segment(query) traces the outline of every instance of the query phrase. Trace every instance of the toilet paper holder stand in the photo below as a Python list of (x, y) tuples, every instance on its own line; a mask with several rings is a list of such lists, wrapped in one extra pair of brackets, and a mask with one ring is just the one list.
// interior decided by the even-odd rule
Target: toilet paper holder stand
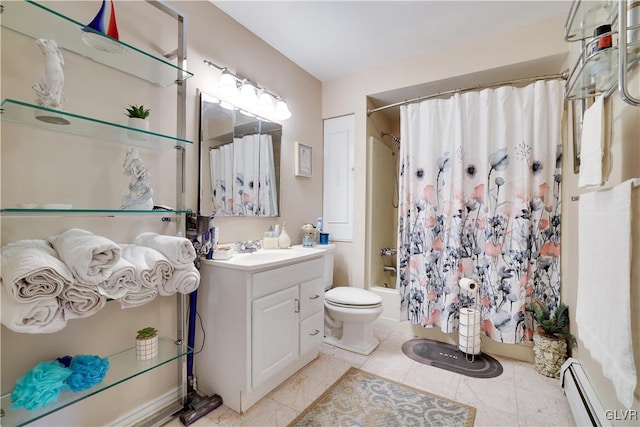
[(478, 301), (479, 295), (479, 287), (476, 281), (466, 277), (459, 280), (460, 292), (470, 297), (466, 299), (472, 303), (460, 306), (459, 331), (459, 342), (458, 349), (465, 353), (465, 359), (470, 363), (475, 362), (475, 356), (480, 354), (480, 346), (481, 342), (480, 337), (480, 313)]

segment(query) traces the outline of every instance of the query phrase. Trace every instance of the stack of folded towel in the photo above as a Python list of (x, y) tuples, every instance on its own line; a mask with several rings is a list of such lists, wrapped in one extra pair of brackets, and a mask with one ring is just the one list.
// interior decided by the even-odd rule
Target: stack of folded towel
[(61, 292), (64, 286), (70, 285), (73, 281), (72, 273), (65, 264), (59, 258), (57, 253), (46, 240), (22, 240), (5, 245), (1, 250), (1, 265), (3, 282), (11, 296), (17, 301), (22, 303), (57, 297)]
[(51, 333), (64, 328), (68, 319), (87, 317), (96, 313), (104, 307), (108, 298), (118, 300), (123, 308), (137, 307), (153, 300), (157, 295), (188, 294), (199, 287), (200, 275), (193, 263), (196, 258), (195, 249), (188, 239), (151, 233), (143, 233), (136, 237), (134, 244), (119, 245), (104, 237), (98, 236), (86, 230), (74, 228), (44, 240), (24, 240), (11, 243), (1, 248), (2, 286), (2, 323), (13, 331), (31, 333)]
[(97, 285), (110, 277), (114, 268), (121, 256), (121, 251), (119, 246), (107, 238), (96, 235), (86, 230), (74, 228), (55, 236), (50, 236), (48, 240), (58, 253), (60, 258), (69, 268), (77, 279), (85, 283)]
[(104, 281), (98, 284), (98, 290), (100, 293), (108, 298), (115, 299), (119, 299), (131, 292), (138, 292), (142, 286), (141, 282), (136, 279), (136, 268), (132, 263), (123, 258), (121, 258), (116, 264), (110, 277)]
[(58, 257), (57, 253), (46, 240), (22, 240), (5, 245), (0, 251), (2, 280), (1, 311), (1, 320), (4, 325), (16, 332), (27, 333), (49, 333), (58, 331), (66, 326), (66, 320), (58, 299), (63, 290), (72, 284), (74, 280), (72, 274), (66, 265)]
[(192, 244), (188, 239), (176, 236), (161, 235), (156, 233), (149, 232), (138, 235), (133, 242), (137, 245), (154, 249), (163, 254), (170, 263), (174, 269), (172, 277), (158, 285), (158, 291), (162, 296), (171, 295), (177, 292), (184, 294), (191, 293), (199, 287), (200, 277), (199, 271), (195, 267), (194, 262), (197, 256), (194, 248)]

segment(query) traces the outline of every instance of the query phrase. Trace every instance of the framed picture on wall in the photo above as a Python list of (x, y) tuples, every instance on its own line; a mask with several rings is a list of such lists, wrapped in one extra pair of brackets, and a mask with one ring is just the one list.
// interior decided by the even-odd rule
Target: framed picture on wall
[(308, 177), (312, 177), (312, 148), (308, 146), (295, 142), (295, 176)]

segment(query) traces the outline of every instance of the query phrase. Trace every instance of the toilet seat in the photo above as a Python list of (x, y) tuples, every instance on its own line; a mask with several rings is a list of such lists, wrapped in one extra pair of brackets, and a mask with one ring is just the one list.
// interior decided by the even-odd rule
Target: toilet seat
[(325, 294), (325, 303), (333, 306), (357, 309), (366, 309), (380, 307), (382, 304), (382, 298), (377, 294), (367, 290), (351, 287), (339, 287), (328, 290)]

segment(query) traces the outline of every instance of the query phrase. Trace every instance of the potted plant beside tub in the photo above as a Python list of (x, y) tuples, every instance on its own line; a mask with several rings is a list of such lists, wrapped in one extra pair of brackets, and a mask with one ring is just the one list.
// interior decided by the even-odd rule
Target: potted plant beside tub
[(152, 327), (146, 327), (137, 331), (136, 342), (136, 356), (137, 360), (148, 360), (158, 356), (158, 337), (157, 330)]
[[(144, 105), (130, 105), (130, 107), (126, 109), (126, 115), (129, 119), (128, 120), (128, 127), (145, 131), (149, 131), (149, 123), (147, 119), (150, 113), (150, 109), (144, 108)], [(146, 139), (146, 135), (144, 133), (136, 132), (129, 131), (129, 136), (133, 139), (137, 139), (139, 140)]]
[(537, 372), (543, 375), (554, 378), (559, 378), (562, 365), (567, 358), (567, 342), (574, 348), (576, 347), (576, 340), (569, 330), (569, 317), (568, 306), (560, 302), (554, 311), (549, 310), (544, 302), (536, 300), (528, 306), (528, 311), (532, 312), (533, 318), (538, 325), (538, 329), (533, 337), (534, 345), (535, 368)]

